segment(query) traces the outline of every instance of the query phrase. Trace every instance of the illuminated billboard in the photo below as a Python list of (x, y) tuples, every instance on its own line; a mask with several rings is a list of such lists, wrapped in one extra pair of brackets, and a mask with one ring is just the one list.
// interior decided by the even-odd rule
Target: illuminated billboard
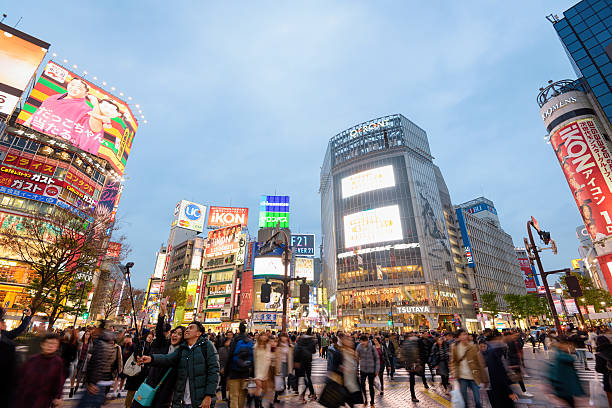
[(582, 119), (570, 123), (562, 127), (551, 135), (550, 142), (555, 151), (586, 227), (592, 239), (597, 240), (612, 234), (612, 167), (611, 154), (608, 144), (592, 119)]
[(289, 228), (289, 196), (278, 196), (262, 195), (260, 201), (259, 228), (276, 227), (279, 223), (281, 228)]
[(9, 115), (12, 113), (24, 91), (27, 87), (44, 58), (50, 45), (47, 43), (20, 31), (12, 27), (0, 23), (0, 112)]
[(290, 245), (293, 253), (300, 256), (315, 256), (315, 234), (291, 234), (291, 241)]
[(208, 232), (208, 240), (205, 252), (205, 257), (214, 257), (224, 255), (237, 253), (240, 249), (240, 240), (243, 239), (241, 232), (242, 232), (241, 226), (237, 225), (237, 226), (226, 227)]
[(254, 296), (253, 307), (254, 311), (282, 311), (283, 289), (283, 284), (280, 282), (270, 282), (271, 288), (270, 301), (266, 303), (261, 303), (261, 286), (265, 281), (259, 280), (254, 283)]
[(352, 248), (360, 245), (399, 240), (403, 240), (403, 235), (398, 204), (389, 206), (382, 207), (351, 214), (344, 216), (344, 228), (345, 248)]
[(177, 226), (199, 232), (203, 232), (206, 211), (206, 207), (202, 205), (185, 200), (181, 200), (175, 208), (174, 218), (172, 226)]
[(307, 281), (314, 281), (314, 258), (309, 258), (295, 257), (294, 273), (294, 277), (298, 278), (306, 278)]
[(281, 257), (256, 257), (254, 264), (254, 277), (255, 279), (263, 277), (275, 277), (284, 276), (285, 270)]
[(342, 198), (346, 198), (366, 192), (386, 188), (395, 186), (395, 179), (392, 165), (389, 165), (368, 170), (346, 177), (341, 180), (342, 190)]
[(225, 227), (237, 225), (242, 225), (246, 226), (248, 221), (248, 208), (224, 207), (210, 206), (209, 211), (207, 227), (210, 228)]
[(138, 124), (127, 103), (110, 94), (65, 68), (53, 62), (49, 62), (35, 85), (18, 117), (17, 122), (70, 144), (106, 160), (121, 175), (124, 171)]

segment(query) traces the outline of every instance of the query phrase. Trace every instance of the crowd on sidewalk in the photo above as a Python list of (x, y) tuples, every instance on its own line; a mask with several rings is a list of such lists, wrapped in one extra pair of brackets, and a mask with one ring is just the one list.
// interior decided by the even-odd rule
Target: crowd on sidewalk
[[(456, 403), (479, 408), (486, 399), (492, 407), (514, 407), (516, 399), (533, 397), (525, 388), (525, 352), (536, 353), (540, 347), (550, 352), (550, 367), (542, 375), (550, 386), (550, 393), (567, 406), (573, 407), (577, 398), (586, 395), (573, 363), (577, 361), (587, 369), (587, 351), (596, 357), (595, 371), (604, 375), (599, 389), (606, 394), (612, 408), (612, 331), (607, 327), (593, 328), (589, 331), (573, 330), (560, 334), (554, 331), (486, 330), (475, 335), (460, 329), (453, 333), (428, 331), (404, 333), (315, 332), (310, 328), (301, 333), (278, 333), (270, 330), (251, 333), (242, 322), (237, 332), (211, 333), (198, 321), (172, 328), (166, 318), (166, 299), (161, 301), (159, 317), (154, 330), (139, 329), (114, 330), (101, 321), (94, 327), (37, 333), (35, 337), (40, 344), (40, 352), (26, 357), (15, 348), (18, 336), (27, 336), (31, 315), (27, 310), (19, 327), (11, 331), (5, 330), (4, 313), (0, 309), (0, 406), (12, 408), (38, 408), (59, 407), (67, 400), (74, 399), (78, 408), (100, 407), (109, 399), (125, 394), (124, 407), (211, 408), (218, 400), (224, 400), (230, 408), (270, 407), (289, 402), (291, 406), (315, 401), (326, 407), (352, 406), (375, 406), (376, 401), (384, 401), (385, 383), (394, 380), (399, 369), (406, 373), (413, 403), (419, 403), (415, 389), (417, 377), (426, 390), (434, 386)], [(317, 396), (312, 379), (313, 355), (326, 359), (327, 377), (322, 390)], [(70, 394), (64, 399), (63, 390), (66, 383), (70, 384)]]

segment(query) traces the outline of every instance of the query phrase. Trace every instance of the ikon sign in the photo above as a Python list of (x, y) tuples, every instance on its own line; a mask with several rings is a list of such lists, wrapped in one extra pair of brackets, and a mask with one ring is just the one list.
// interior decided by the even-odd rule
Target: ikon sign
[(242, 225), (246, 226), (248, 221), (248, 208), (222, 207), (211, 206), (209, 209), (208, 223), (206, 227), (211, 228), (226, 227), (236, 225)]

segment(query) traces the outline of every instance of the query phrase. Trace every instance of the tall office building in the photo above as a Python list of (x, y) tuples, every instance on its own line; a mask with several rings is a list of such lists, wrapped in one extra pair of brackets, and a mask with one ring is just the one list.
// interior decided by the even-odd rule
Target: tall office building
[(512, 237), (501, 228), (493, 202), (483, 197), (478, 198), (456, 206), (456, 211), (467, 258), (467, 265), (473, 273), (474, 285), (477, 301), (481, 304), (481, 295), (487, 293), (496, 293), (499, 304), (504, 306), (503, 294), (525, 294), (526, 290), (523, 273), (519, 266)]
[(564, 12), (564, 19), (554, 15), (549, 17), (562, 42), (574, 70), (579, 78), (583, 78), (589, 90), (596, 101), (595, 106), (597, 111), (607, 118), (608, 123), (612, 122), (612, 0), (583, 0)]
[(451, 328), (462, 325), (467, 313), (473, 313), (473, 308), (464, 305), (448, 235), (436, 172), (425, 131), (401, 115), (390, 115), (362, 123), (340, 132), (329, 141), (321, 172), (320, 185), (322, 220), (322, 248), (323, 279), (328, 281), (328, 295), (331, 302), (331, 324), (347, 330), (357, 327), (365, 329), (378, 329), (392, 325), (403, 330), (445, 326)]

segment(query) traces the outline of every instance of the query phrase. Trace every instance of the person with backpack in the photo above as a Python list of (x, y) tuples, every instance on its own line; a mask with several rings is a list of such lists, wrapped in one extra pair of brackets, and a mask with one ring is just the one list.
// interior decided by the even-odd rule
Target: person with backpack
[(207, 338), (203, 325), (197, 321), (189, 323), (184, 333), (184, 340), (176, 350), (169, 354), (155, 354), (138, 358), (139, 364), (149, 364), (153, 367), (171, 368), (176, 371), (176, 379), (172, 401), (172, 408), (182, 408), (193, 407), (210, 408), (216, 395), (216, 390), (219, 379), (219, 362), (217, 352), (214, 346)]
[(301, 402), (306, 403), (305, 395), (307, 388), (309, 392), (309, 399), (314, 401), (318, 400), (313, 386), (311, 377), (312, 369), (312, 356), (316, 351), (316, 346), (312, 334), (312, 328), (309, 327), (306, 332), (298, 338), (294, 353), (294, 365), (299, 389), (299, 378), (304, 376), (305, 387), (300, 396)]
[(225, 368), (225, 374), (227, 377), (227, 387), (229, 390), (230, 408), (243, 408), (246, 401), (246, 394), (245, 390), (248, 378), (252, 376), (253, 372), (253, 343), (246, 334), (246, 324), (242, 321), (239, 326), (239, 331), (238, 335), (232, 338), (228, 355), (227, 364)]

